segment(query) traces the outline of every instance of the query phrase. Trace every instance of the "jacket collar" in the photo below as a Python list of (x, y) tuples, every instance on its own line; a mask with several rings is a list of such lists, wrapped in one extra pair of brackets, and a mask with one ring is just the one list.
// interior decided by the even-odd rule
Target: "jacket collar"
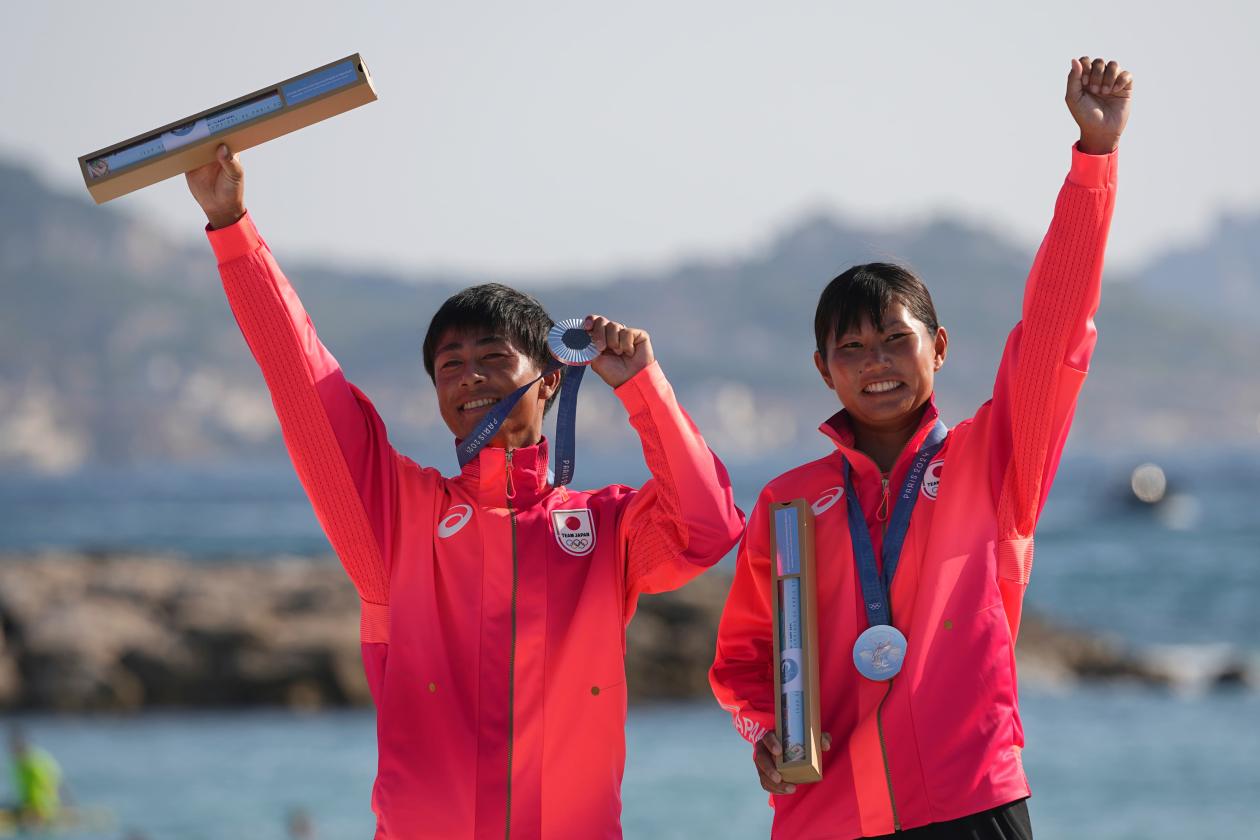
[(545, 436), (538, 444), (509, 451), (502, 448), (485, 446), (475, 458), (461, 469), (461, 478), (476, 486), (481, 504), (494, 507), (505, 507), (509, 498), (513, 508), (528, 507), (550, 491), (548, 451), (548, 443)]
[[(852, 423), (847, 409), (842, 409), (821, 424), (819, 430), (833, 441), (836, 447), (858, 475), (859, 480), (876, 479), (882, 478), (882, 473), (871, 458), (856, 448)], [(918, 427), (899, 455), (889, 476), (890, 483), (894, 484), (902, 478), (909, 464), (940, 417), (933, 394), (929, 399)]]

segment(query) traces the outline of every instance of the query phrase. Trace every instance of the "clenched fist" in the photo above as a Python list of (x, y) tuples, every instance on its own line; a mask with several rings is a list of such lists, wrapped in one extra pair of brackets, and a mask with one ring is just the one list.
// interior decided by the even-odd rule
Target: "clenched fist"
[(583, 327), (601, 353), (590, 366), (608, 384), (615, 389), (655, 361), (649, 335), (646, 331), (630, 327), (596, 314), (590, 314), (584, 320)]
[(1107, 154), (1114, 151), (1127, 122), (1133, 91), (1133, 76), (1116, 62), (1084, 56), (1073, 60), (1067, 81), (1066, 103), (1081, 132), (1079, 148), (1087, 154)]

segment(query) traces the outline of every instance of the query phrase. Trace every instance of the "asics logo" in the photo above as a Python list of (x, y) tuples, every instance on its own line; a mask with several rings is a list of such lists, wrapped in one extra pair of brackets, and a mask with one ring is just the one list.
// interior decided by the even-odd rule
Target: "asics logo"
[(828, 510), (832, 507), (843, 497), (844, 491), (843, 486), (836, 486), (827, 489), (818, 499), (811, 504), (811, 509), (815, 515), (820, 515)]
[(469, 504), (458, 504), (453, 506), (439, 522), (437, 528), (438, 536), (443, 539), (451, 537), (463, 528), (471, 518), (473, 510)]

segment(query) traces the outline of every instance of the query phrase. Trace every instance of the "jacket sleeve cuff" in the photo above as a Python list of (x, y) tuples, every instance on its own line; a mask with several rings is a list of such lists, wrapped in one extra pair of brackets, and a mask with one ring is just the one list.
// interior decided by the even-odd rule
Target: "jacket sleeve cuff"
[(1081, 151), (1075, 143), (1072, 148), (1072, 160), (1068, 180), (1075, 185), (1090, 189), (1105, 189), (1116, 183), (1116, 173), (1118, 149), (1106, 155), (1092, 155)]
[(733, 713), (734, 725), (738, 733), (751, 744), (755, 745), (769, 732), (774, 730), (775, 722), (773, 713), (768, 713), (747, 709)]
[(670, 385), (656, 360), (640, 371), (614, 390), (614, 394), (619, 398), (629, 415), (634, 415), (647, 409), (649, 399), (660, 403), (670, 391)]
[(257, 230), (248, 211), (235, 224), (219, 229), (211, 229), (207, 224), (206, 233), (219, 264), (223, 265), (252, 253), (265, 244)]

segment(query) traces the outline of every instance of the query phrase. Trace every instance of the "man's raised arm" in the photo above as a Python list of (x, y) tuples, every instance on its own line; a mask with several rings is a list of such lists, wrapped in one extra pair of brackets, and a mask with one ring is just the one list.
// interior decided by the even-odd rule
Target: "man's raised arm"
[(228, 302), (266, 381), (292, 462), (324, 530), (364, 601), (363, 641), (375, 641), (387, 629), (380, 624), (388, 598), (388, 571), (397, 491), (396, 454), (388, 442), (384, 425), (368, 399), (346, 380), (336, 360), (320, 342), (304, 308), (244, 208), (244, 171), (237, 157), (222, 145), (216, 161), (186, 174), (189, 189), (206, 214), (209, 223), (207, 233), (215, 253)]
[(625, 576), (625, 620), (632, 616), (639, 594), (674, 590), (719, 561), (735, 544), (743, 530), (743, 515), (735, 505), (730, 479), (723, 465), (709, 449), (698, 429), (679, 404), (654, 355), (648, 333), (592, 314), (584, 325), (601, 354), (592, 364), (592, 370), (611, 386), (627, 411), (630, 423), (639, 435), (651, 479), (629, 498), (618, 523), (618, 548)]

